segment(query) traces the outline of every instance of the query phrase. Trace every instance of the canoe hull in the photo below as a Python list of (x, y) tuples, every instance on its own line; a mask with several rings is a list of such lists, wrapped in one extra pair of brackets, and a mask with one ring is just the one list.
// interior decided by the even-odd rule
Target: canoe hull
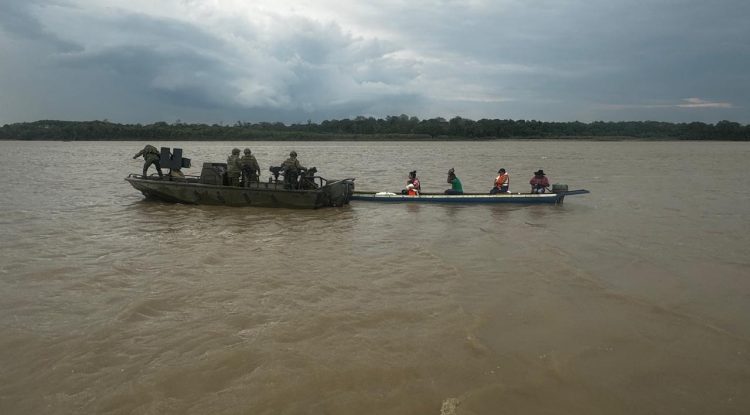
[(386, 203), (442, 203), (465, 204), (496, 204), (500, 203), (507, 204), (562, 204), (566, 195), (590, 193), (585, 190), (577, 190), (569, 192), (557, 193), (531, 194), (516, 193), (491, 195), (489, 194), (470, 194), (456, 195), (434, 194), (422, 194), (418, 196), (412, 196), (397, 194), (379, 194), (371, 192), (354, 192), (350, 200)]
[(177, 181), (153, 179), (145, 179), (137, 175), (132, 175), (124, 179), (148, 198), (177, 203), (234, 206), (278, 207), (312, 209), (331, 206), (341, 206), (349, 203), (355, 185), (351, 179), (328, 182), (325, 186), (312, 190), (292, 190), (284, 189), (282, 183), (254, 183), (249, 187), (236, 187), (220, 185), (211, 185), (188, 181)]

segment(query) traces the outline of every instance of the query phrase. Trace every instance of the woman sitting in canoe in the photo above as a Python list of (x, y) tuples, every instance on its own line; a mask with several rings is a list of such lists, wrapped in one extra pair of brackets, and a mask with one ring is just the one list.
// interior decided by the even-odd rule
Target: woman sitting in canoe
[(496, 178), (494, 183), (494, 187), (490, 190), (490, 194), (505, 193), (509, 193), (509, 176), (504, 168), (500, 168), (498, 172), (498, 176)]
[(402, 190), (402, 194), (413, 196), (417, 196), (421, 191), (421, 184), (419, 180), (416, 175), (416, 170), (410, 172), (408, 178), (406, 188)]

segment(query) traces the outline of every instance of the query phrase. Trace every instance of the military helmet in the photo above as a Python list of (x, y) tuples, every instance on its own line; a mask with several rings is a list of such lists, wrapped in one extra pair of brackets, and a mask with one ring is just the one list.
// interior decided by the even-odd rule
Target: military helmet
[(289, 157), (297, 157), (297, 155), (296, 151), (291, 151), (289, 155), (291, 156)]
[(235, 148), (232, 150), (232, 154), (238, 154), (240, 153), (240, 149), (239, 148)]
[(249, 148), (245, 148), (244, 150), (244, 154), (251, 154), (251, 150)]

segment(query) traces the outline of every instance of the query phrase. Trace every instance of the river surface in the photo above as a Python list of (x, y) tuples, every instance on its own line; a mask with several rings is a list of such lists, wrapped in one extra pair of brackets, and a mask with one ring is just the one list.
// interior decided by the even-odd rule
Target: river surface
[(533, 171), (543, 167), (552, 182), (590, 190), (592, 194), (568, 197), (562, 206), (384, 205), (353, 201), (349, 206), (308, 211), (180, 205), (148, 201), (122, 178), (141, 171), (143, 159), (131, 160), (145, 142), (0, 142), (0, 414), (747, 414), (750, 407), (750, 194), (745, 186), (750, 152), (749, 143), (530, 141), (380, 143), (328, 142), (171, 142), (151, 144), (182, 148), (195, 167), (185, 172), (199, 175), (201, 163), (224, 161), (233, 147), (251, 147), (267, 180), (269, 164), (279, 165), (293, 148), (304, 166), (316, 166), (320, 175), (331, 178), (356, 177), (357, 190), (400, 190), (409, 170), (417, 170), (425, 191), (443, 191), (448, 168), (454, 168), (466, 191), (487, 192), (500, 166), (510, 171), (512, 191), (525, 191)]

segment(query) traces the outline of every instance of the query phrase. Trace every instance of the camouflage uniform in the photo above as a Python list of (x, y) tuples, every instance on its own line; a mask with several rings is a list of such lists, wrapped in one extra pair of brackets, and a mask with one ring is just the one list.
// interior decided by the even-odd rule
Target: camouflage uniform
[(256, 159), (251, 153), (251, 150), (246, 148), (243, 155), (240, 160), (240, 164), (242, 173), (243, 184), (247, 187), (250, 182), (255, 182), (259, 181), (260, 169)]
[(240, 159), (239, 155), (240, 151), (238, 148), (232, 149), (232, 154), (228, 157), (227, 162), (227, 176), (230, 186), (239, 186), (239, 181), (241, 170), (240, 163)]
[[(285, 184), (289, 187), (296, 187), (298, 177), (300, 170), (307, 170), (300, 163), (297, 159), (297, 153), (294, 151), (292, 151), (289, 158), (284, 161), (281, 166), (284, 173), (284, 178)], [(296, 186), (291, 186), (294, 184)]]
[(160, 160), (160, 155), (158, 150), (153, 146), (149, 144), (145, 146), (143, 150), (140, 151), (134, 155), (133, 159), (135, 159), (142, 155), (145, 161), (143, 169), (143, 177), (146, 178), (147, 176), (147, 171), (151, 164), (154, 165), (160, 178), (163, 178), (163, 175), (161, 171)]

